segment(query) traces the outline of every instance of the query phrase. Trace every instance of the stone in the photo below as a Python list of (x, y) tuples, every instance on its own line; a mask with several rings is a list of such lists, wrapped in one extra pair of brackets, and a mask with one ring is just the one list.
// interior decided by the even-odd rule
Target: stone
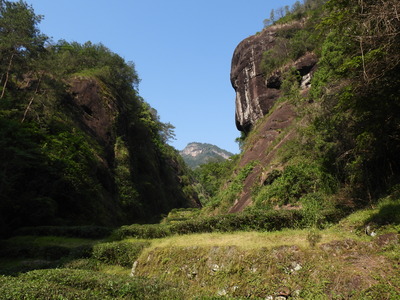
[(214, 272), (218, 272), (220, 268), (220, 266), (216, 264), (213, 264), (211, 270)]
[(294, 272), (298, 271), (302, 269), (302, 267), (299, 263), (295, 262), (293, 262), (292, 265), (292, 267), (291, 271)]
[(291, 295), (291, 292), (289, 288), (287, 287), (281, 287), (281, 288), (277, 290), (277, 297), (274, 299), (278, 299), (278, 297), (284, 297), (284, 299), (285, 299)]
[(227, 289), (222, 289), (217, 292), (218, 296), (225, 296), (229, 293), (225, 290)]
[(136, 269), (139, 263), (137, 260), (133, 263), (131, 271), (130, 276), (133, 276), (131, 277), (135, 276)]

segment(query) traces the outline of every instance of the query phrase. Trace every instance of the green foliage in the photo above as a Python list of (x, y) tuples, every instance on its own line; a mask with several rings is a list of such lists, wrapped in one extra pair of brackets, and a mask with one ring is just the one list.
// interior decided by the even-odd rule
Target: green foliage
[(265, 73), (269, 75), (274, 71), (288, 62), (288, 58), (287, 53), (284, 48), (286, 47), (286, 44), (284, 44), (283, 40), (278, 40), (277, 43), (279, 43), (280, 48), (278, 46), (264, 52), (263, 54), (263, 58), (261, 64), (261, 68)]
[(22, 224), (38, 224), (50, 221), (54, 218), (57, 204), (46, 191), (48, 181), (42, 177), (49, 179), (52, 175), (52, 170), (46, 163), (46, 157), (42, 152), (39, 145), (46, 139), (41, 132), (33, 127), (22, 125), (16, 122), (0, 118), (0, 148), (2, 148), (0, 162), (0, 216), (1, 230), (0, 235), (10, 233), (9, 231)]
[(139, 255), (141, 253), (142, 249), (150, 245), (150, 243), (146, 241), (120, 241), (116, 242), (104, 243), (96, 244), (93, 248), (93, 258), (98, 260), (107, 264), (118, 265), (122, 266), (127, 268), (132, 266), (133, 263)]
[(75, 42), (69, 43), (63, 40), (50, 47), (51, 61), (51, 65), (55, 72), (61, 72), (58, 76), (69, 76), (72, 74), (89, 76), (94, 76), (101, 80), (109, 86), (117, 96), (123, 96), (131, 94), (130, 88), (138, 86), (140, 80), (135, 70), (133, 62), (126, 62), (118, 55), (112, 52), (102, 44), (93, 44), (89, 42), (82, 44)]
[[(398, 2), (388, 0), (381, 7), (366, 1), (361, 7), (356, 4), (345, 1), (329, 1), (326, 6), (327, 13), (318, 27), (324, 38), (318, 69), (313, 78), (311, 93), (313, 100), (319, 103), (321, 110), (315, 115), (313, 125), (315, 130), (312, 139), (322, 140), (321, 157), (326, 156), (325, 167), (351, 189), (351, 196), (359, 199), (360, 204), (375, 197), (393, 183), (397, 182), (398, 162), (393, 150), (398, 148), (398, 120), (399, 103), (394, 91), (398, 89), (399, 83), (398, 73), (399, 63), (398, 51), (393, 49), (398, 46), (398, 26), (393, 23), (393, 11), (398, 8)], [(309, 144), (316, 144), (310, 139)]]
[(12, 75), (20, 77), (29, 70), (28, 68), (40, 54), (44, 48), (44, 44), (48, 37), (41, 35), (37, 27), (43, 17), (36, 15), (31, 7), (25, 2), (21, 0), (17, 2), (3, 1), (0, 2), (0, 79), (1, 88), (0, 99), (3, 99), (6, 93), (6, 90), (10, 84)]
[[(7, 268), (3, 266), (1, 268), (1, 273), (9, 274), (13, 274), (27, 270), (44, 267), (53, 267), (59, 265), (61, 261), (82, 258), (91, 256), (94, 240), (90, 239), (50, 236), (18, 236), (1, 241), (0, 257), (10, 260), (15, 260), (20, 262)], [(30, 264), (23, 261), (33, 262)]]
[(116, 184), (119, 190), (120, 202), (123, 209), (126, 214), (138, 214), (143, 213), (143, 209), (140, 201), (139, 194), (137, 190), (134, 185), (133, 178), (131, 174), (130, 154), (125, 142), (123, 141), (121, 137), (118, 137), (116, 141), (114, 150), (116, 167), (115, 168), (115, 178)]
[[(101, 44), (68, 42), (63, 41), (43, 47), (46, 40), (37, 27), (42, 17), (36, 16), (32, 8), (22, 1), (14, 2), (2, 0), (0, 4), (0, 119), (1, 154), (0, 170), (0, 235), (7, 235), (14, 229), (22, 226), (78, 224), (116, 225), (150, 218), (166, 212), (173, 207), (187, 206), (190, 199), (195, 199), (195, 191), (189, 188), (192, 182), (181, 183), (180, 178), (185, 176), (187, 172), (177, 153), (165, 143), (174, 136), (172, 124), (160, 122), (157, 112), (138, 95), (137, 88), (140, 81), (132, 62), (128, 62)], [(85, 101), (88, 93), (75, 95), (75, 90), (81, 81), (95, 85), (91, 92), (97, 92), (95, 106), (104, 106), (109, 118), (108, 128), (101, 128), (87, 119), (87, 115), (104, 120), (104, 115), (92, 116), (79, 101)]]
[(213, 199), (207, 203), (207, 207), (214, 208), (218, 207), (223, 210), (231, 206), (234, 202), (243, 189), (244, 183), (247, 177), (252, 171), (259, 163), (258, 161), (253, 161), (240, 168), (235, 169), (231, 178), (229, 178), (224, 187), (219, 190), (219, 191)]
[(295, 228), (300, 222), (302, 218), (302, 214), (297, 211), (254, 211), (242, 213), (221, 215), (217, 216), (199, 218), (195, 220), (190, 220), (171, 225), (171, 232), (179, 234), (187, 234), (207, 232), (229, 232), (245, 230), (270, 231), (279, 230), (286, 228)]
[(261, 69), (265, 74), (266, 77), (271, 76), (274, 72), (281, 71), (280, 69), (287, 64), (295, 61), (308, 52), (316, 51), (320, 44), (320, 38), (314, 33), (314, 25), (317, 21), (318, 17), (313, 18), (309, 18), (304, 25), (299, 23), (288, 24), (277, 30), (276, 37), (273, 47), (263, 53), (261, 64)]
[(127, 277), (126, 275), (110, 275), (102, 273), (82, 270), (62, 269), (54, 269), (50, 270), (43, 270), (33, 271), (14, 277), (10, 277), (4, 276), (0, 277), (0, 289), (3, 299), (81, 299), (178, 299), (182, 299), (180, 291), (173, 287), (159, 281), (153, 280)]
[(255, 198), (255, 204), (258, 206), (282, 205), (291, 204), (295, 204), (305, 195), (319, 191), (323, 193), (331, 193), (334, 189), (334, 182), (330, 175), (322, 171), (317, 163), (306, 162), (308, 163), (300, 163), (287, 166), (282, 173), (282, 175), (277, 178), (271, 183), (261, 188)]
[(295, 1), (291, 8), (288, 5), (284, 7), (280, 7), (276, 9), (271, 10), (269, 19), (264, 19), (264, 25), (265, 27), (276, 24), (283, 24), (288, 23), (294, 20), (299, 20), (321, 7), (328, 0), (304, 0), (302, 4), (300, 1)]
[(311, 193), (313, 194), (308, 194), (304, 196), (300, 199), (302, 207), (302, 212), (304, 217), (303, 224), (308, 227), (316, 229), (321, 224), (324, 219), (324, 214), (329, 208), (329, 204), (325, 198), (324, 200), (324, 196), (318, 193)]
[(113, 236), (119, 239), (123, 239), (128, 237), (132, 237), (142, 239), (147, 239), (160, 238), (165, 237), (171, 234), (169, 226), (162, 224), (142, 224), (144, 225), (136, 224), (126, 225), (121, 227), (114, 231)]
[[(253, 230), (258, 231), (269, 231), (280, 230), (284, 228), (303, 228), (308, 227), (318, 221), (318, 226), (322, 226), (324, 222), (335, 222), (343, 216), (339, 214), (334, 210), (316, 207), (311, 208), (307, 208), (303, 211), (299, 210), (270, 210), (253, 208), (241, 213), (231, 214), (223, 214), (215, 216), (204, 216), (198, 215), (188, 219), (174, 221), (167, 224), (145, 224), (141, 225), (137, 224), (123, 226), (114, 232), (113, 237), (121, 240), (130, 237), (141, 239), (148, 239), (161, 238), (176, 234), (187, 234), (213, 232), (220, 232), (249, 231)], [(305, 201), (305, 207), (310, 206), (315, 204), (308, 205)]]
[(320, 242), (322, 238), (321, 234), (316, 230), (318, 229), (311, 229), (308, 234), (307, 236), (307, 240), (312, 248), (314, 248), (318, 242)]
[(202, 205), (206, 205), (208, 200), (216, 195), (218, 191), (221, 186), (227, 179), (229, 175), (232, 171), (237, 161), (238, 156), (234, 156), (227, 160), (219, 162), (212, 162), (200, 165), (199, 167), (194, 170), (194, 176), (199, 183), (199, 194), (203, 196), (201, 199)]

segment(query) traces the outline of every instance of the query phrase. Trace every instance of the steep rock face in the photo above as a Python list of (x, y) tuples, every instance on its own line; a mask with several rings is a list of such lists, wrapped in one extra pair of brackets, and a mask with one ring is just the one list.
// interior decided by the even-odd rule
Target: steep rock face
[[(294, 67), (301, 77), (300, 87), (305, 96), (310, 86), (311, 78), (317, 63), (317, 56), (312, 53), (307, 53), (295, 61), (287, 64), (277, 70), (270, 70), (266, 77), (261, 67), (263, 53), (274, 47), (277, 43), (279, 31), (283, 29), (299, 28), (303, 26), (299, 21), (289, 24), (270, 26), (259, 33), (246, 39), (239, 44), (234, 52), (231, 71), (231, 83), (236, 92), (236, 125), (238, 130), (248, 133), (252, 131), (251, 141), (247, 141), (246, 146), (239, 162), (239, 166), (243, 167), (252, 162), (257, 161), (257, 164), (244, 181), (242, 190), (229, 210), (232, 213), (241, 211), (252, 203), (252, 191), (254, 186), (263, 184), (274, 170), (280, 170), (284, 167), (276, 162), (275, 158), (278, 151), (285, 143), (293, 138), (295, 132), (292, 128), (296, 115), (294, 108), (290, 103), (286, 102), (275, 105), (278, 98), (282, 96), (281, 86), (283, 81), (283, 73)], [(257, 121), (263, 120), (255, 126)]]
[[(95, 141), (96, 147), (102, 150), (97, 152), (96, 159), (100, 164), (93, 170), (94, 176), (101, 184), (101, 192), (106, 198), (105, 202), (114, 203), (117, 207), (127, 199), (138, 202), (129, 209), (124, 207), (125, 218), (131, 222), (137, 220), (145, 220), (176, 207), (199, 206), (195, 193), (184, 194), (183, 188), (191, 183), (182, 181), (186, 171), (176, 152), (174, 156), (174, 150), (170, 150), (169, 154), (161, 153), (161, 149), (157, 148), (154, 142), (149, 128), (138, 119), (140, 105), (136, 104), (130, 108), (123, 102), (127, 99), (120, 99), (116, 96), (100, 81), (92, 77), (75, 77), (69, 81), (67, 105), (72, 113), (75, 124), (79, 126), (85, 134)], [(123, 174), (121, 170), (127, 170)], [(129, 193), (124, 191), (131, 189)]]
[(295, 26), (303, 26), (299, 23), (292, 23), (294, 24), (277, 25), (266, 28), (262, 32), (247, 38), (240, 43), (235, 50), (233, 55), (230, 76), (232, 85), (236, 93), (236, 98), (235, 105), (236, 109), (235, 118), (238, 130), (248, 132), (258, 119), (267, 114), (275, 102), (281, 95), (282, 71), (293, 66), (297, 69), (303, 78), (302, 84), (305, 89), (309, 81), (310, 75), (317, 62), (316, 56), (309, 52), (295, 62), (284, 67), (283, 70), (277, 70), (273, 72), (266, 78), (261, 68), (261, 64), (264, 52), (272, 48), (276, 44), (278, 31), (286, 27)]
[(259, 163), (246, 178), (243, 183), (243, 189), (228, 212), (232, 213), (239, 212), (248, 206), (252, 204), (252, 194), (254, 185), (258, 183), (263, 183), (274, 170), (282, 168), (279, 164), (274, 164), (274, 159), (279, 149), (294, 136), (294, 131), (289, 129), (293, 122), (295, 117), (292, 105), (288, 103), (283, 103), (276, 107), (269, 117), (264, 120), (257, 128), (254, 140), (248, 148), (244, 152), (239, 163), (240, 168), (254, 161), (258, 161)]
[(74, 78), (70, 83), (70, 92), (72, 96), (72, 102), (74, 106), (81, 125), (85, 131), (91, 134), (95, 138), (98, 143), (104, 147), (106, 155), (106, 161), (107, 165), (112, 165), (113, 159), (113, 150), (115, 142), (115, 123), (118, 110), (117, 109), (116, 100), (111, 97), (106, 95), (97, 81), (92, 78)]

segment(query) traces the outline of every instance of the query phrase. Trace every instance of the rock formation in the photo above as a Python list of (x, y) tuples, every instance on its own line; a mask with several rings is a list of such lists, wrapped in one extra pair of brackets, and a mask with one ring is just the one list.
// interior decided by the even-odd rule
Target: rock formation
[(94, 137), (98, 143), (104, 147), (106, 156), (106, 161), (107, 165), (111, 166), (113, 162), (115, 138), (115, 134), (114, 129), (118, 110), (117, 108), (116, 99), (114, 99), (103, 91), (99, 83), (94, 78), (74, 78), (70, 83), (70, 89), (69, 91), (72, 96), (71, 103), (74, 107), (74, 111), (76, 111), (80, 126)]
[(310, 74), (315, 66), (317, 61), (316, 56), (309, 52), (295, 62), (287, 65), (282, 68), (273, 72), (266, 78), (261, 66), (263, 57), (263, 53), (274, 47), (277, 41), (277, 32), (285, 27), (294, 26), (298, 27), (302, 24), (298, 22), (296, 23), (271, 26), (263, 30), (262, 32), (247, 38), (240, 43), (235, 50), (233, 55), (231, 69), (231, 83), (236, 92), (236, 112), (235, 116), (237, 129), (245, 132), (249, 132), (256, 121), (268, 113), (272, 106), (281, 95), (280, 89), (282, 81), (281, 76), (284, 70), (294, 66), (303, 78), (303, 87), (306, 88), (310, 78)]
[[(316, 67), (317, 59), (316, 55), (312, 53), (306, 53), (294, 62), (290, 62), (278, 69), (272, 70), (266, 75), (261, 66), (264, 53), (276, 46), (278, 31), (284, 29), (301, 28), (302, 22), (295, 22), (288, 24), (270, 26), (259, 33), (244, 40), (238, 45), (233, 54), (231, 70), (231, 83), (236, 92), (236, 125), (238, 130), (247, 133), (251, 130), (255, 130), (250, 145), (245, 149), (238, 166), (243, 167), (253, 161), (260, 162), (245, 179), (243, 189), (231, 208), (228, 212), (238, 212), (252, 204), (252, 188), (257, 181), (265, 181), (273, 170), (280, 170), (283, 166), (272, 164), (279, 149), (294, 136), (294, 130), (286, 130), (292, 125), (295, 118), (295, 111), (290, 103), (284, 102), (271, 111), (278, 98), (282, 96), (281, 86), (283, 81), (282, 74), (294, 67), (301, 77), (300, 87), (305, 95), (309, 89), (312, 75)], [(256, 122), (270, 112), (270, 115), (255, 127)]]

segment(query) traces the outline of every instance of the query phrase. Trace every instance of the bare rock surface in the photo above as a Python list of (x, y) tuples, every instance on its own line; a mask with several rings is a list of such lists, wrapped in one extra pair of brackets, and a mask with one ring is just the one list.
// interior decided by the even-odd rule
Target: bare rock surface
[(233, 55), (230, 75), (231, 83), (236, 93), (235, 107), (236, 109), (235, 117), (237, 129), (248, 133), (258, 120), (268, 113), (277, 100), (281, 95), (282, 71), (291, 67), (295, 67), (303, 78), (305, 89), (309, 83), (310, 74), (314, 69), (317, 62), (317, 57), (312, 53), (307, 53), (296, 61), (285, 66), (281, 69), (274, 71), (266, 77), (261, 67), (264, 52), (268, 51), (275, 46), (277, 39), (277, 32), (284, 27), (292, 26), (301, 27), (301, 22), (291, 24), (270, 26), (259, 33), (249, 37), (242, 41), (236, 48)]

